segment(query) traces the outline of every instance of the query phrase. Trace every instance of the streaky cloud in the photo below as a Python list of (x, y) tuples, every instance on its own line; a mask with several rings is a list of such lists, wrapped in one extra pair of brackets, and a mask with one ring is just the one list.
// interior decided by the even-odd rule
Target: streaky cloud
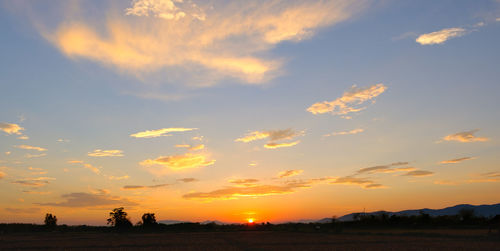
[(139, 138), (154, 138), (164, 136), (170, 136), (172, 135), (168, 133), (175, 132), (184, 132), (189, 131), (196, 130), (199, 128), (161, 128), (163, 129), (149, 130), (136, 133), (130, 135), (130, 137)]

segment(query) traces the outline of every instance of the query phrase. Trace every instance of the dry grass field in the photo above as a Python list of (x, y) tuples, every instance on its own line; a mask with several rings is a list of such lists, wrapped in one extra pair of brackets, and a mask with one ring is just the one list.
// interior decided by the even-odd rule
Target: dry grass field
[(410, 231), (404, 230), (378, 231), (362, 231), (348, 232), (340, 234), (283, 232), (248, 231), (242, 232), (204, 232), (182, 233), (147, 233), (143, 234), (133, 233), (128, 234), (104, 233), (31, 233), (0, 235), (0, 250), (158, 250), (162, 249), (169, 250), (441, 250), (500, 250), (500, 238), (497, 234), (489, 235), (485, 230), (430, 230)]

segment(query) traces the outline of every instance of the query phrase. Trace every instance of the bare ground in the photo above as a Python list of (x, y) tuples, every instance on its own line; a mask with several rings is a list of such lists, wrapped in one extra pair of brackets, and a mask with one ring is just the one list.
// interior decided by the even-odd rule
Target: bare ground
[(277, 232), (254, 231), (240, 232), (205, 232), (183, 233), (132, 233), (128, 234), (108, 233), (32, 233), (0, 235), (0, 250), (154, 250), (440, 250), (500, 250), (500, 236), (489, 234), (485, 231), (457, 230), (422, 231), (409, 231), (405, 230), (379, 231), (352, 231), (340, 234), (317, 233)]

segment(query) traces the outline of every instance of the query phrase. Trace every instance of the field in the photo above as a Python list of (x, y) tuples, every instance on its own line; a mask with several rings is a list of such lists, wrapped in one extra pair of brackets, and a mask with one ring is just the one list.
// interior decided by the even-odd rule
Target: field
[(157, 233), (95, 233), (90, 232), (74, 233), (62, 233), (58, 232), (5, 234), (0, 236), (0, 250), (114, 250), (156, 250), (160, 249), (177, 250), (441, 250), (500, 250), (500, 236), (496, 233), (488, 234), (488, 230), (375, 230), (356, 231), (352, 230), (341, 234), (256, 231), (228, 232)]

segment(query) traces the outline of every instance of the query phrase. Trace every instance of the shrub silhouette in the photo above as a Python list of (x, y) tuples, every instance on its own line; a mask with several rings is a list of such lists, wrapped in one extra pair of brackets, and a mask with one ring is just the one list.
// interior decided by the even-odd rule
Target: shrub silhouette
[(157, 225), (158, 224), (156, 220), (155, 214), (153, 213), (144, 213), (142, 217), (142, 226), (145, 227), (153, 227)]
[(57, 226), (57, 218), (56, 216), (49, 213), (47, 213), (45, 217), (44, 223), (46, 224), (44, 225), (50, 228), (53, 228)]
[(113, 226), (118, 229), (124, 229), (133, 227), (131, 222), (127, 217), (127, 213), (125, 212), (123, 207), (119, 207), (121, 208), (116, 208), (112, 210), (109, 214), (110, 218), (107, 219), (107, 224)]
[(462, 221), (465, 222), (469, 222), (474, 218), (475, 214), (474, 209), (470, 208), (464, 208), (459, 211), (459, 215)]

